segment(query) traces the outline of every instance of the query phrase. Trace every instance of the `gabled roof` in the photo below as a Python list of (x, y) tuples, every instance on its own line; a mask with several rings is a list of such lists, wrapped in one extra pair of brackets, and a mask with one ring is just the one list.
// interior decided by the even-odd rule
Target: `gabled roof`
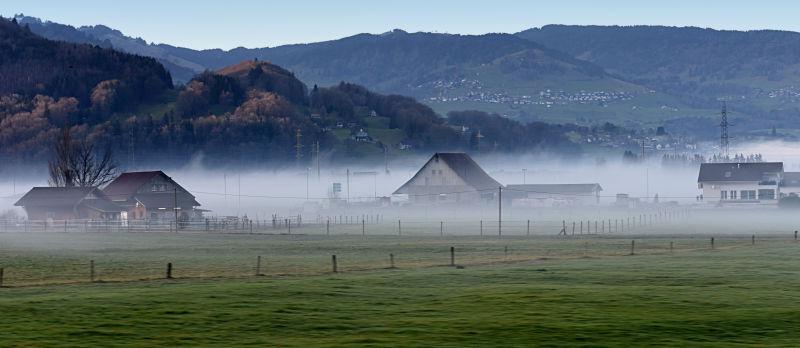
[(449, 167), (468, 185), (477, 190), (481, 190), (496, 189), (502, 185), (486, 173), (470, 156), (465, 153), (435, 153), (417, 173), (407, 182), (393, 193), (400, 194), (407, 193), (407, 186), (423, 173), (423, 169), (432, 161), (441, 160)]
[(126, 172), (121, 174), (111, 182), (103, 188), (103, 192), (109, 197), (114, 200), (125, 200), (129, 198), (143, 185), (156, 176), (161, 175), (167, 176), (161, 171), (148, 171), (146, 172)]
[(506, 190), (523, 193), (530, 193), (549, 194), (569, 196), (572, 195), (587, 195), (594, 194), (598, 191), (602, 191), (601, 185), (597, 183), (586, 183), (582, 184), (533, 184), (511, 185), (506, 186)]
[(115, 204), (106, 198), (99, 189), (95, 187), (34, 187), (14, 204), (15, 206), (32, 207), (74, 207), (82, 204), (89, 208), (104, 212), (118, 212), (122, 210)]
[(190, 196), (194, 199), (194, 196), (162, 171), (147, 171), (143, 172), (125, 172), (116, 178), (103, 189), (103, 192), (106, 196), (115, 201), (122, 201), (131, 200), (138, 190), (156, 176), (161, 176), (175, 184), (178, 188), (179, 193), (182, 192)]
[(14, 206), (75, 206), (97, 189), (96, 187), (34, 187), (16, 202)]
[(766, 173), (783, 173), (783, 162), (762, 162), (760, 163), (705, 163), (701, 164), (698, 178), (698, 182), (714, 182), (737, 181), (761, 181)]

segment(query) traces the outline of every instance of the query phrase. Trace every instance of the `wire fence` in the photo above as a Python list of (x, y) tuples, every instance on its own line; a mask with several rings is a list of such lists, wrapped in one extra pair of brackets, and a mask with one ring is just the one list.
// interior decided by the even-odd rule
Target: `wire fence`
[(359, 214), (320, 215), (304, 219), (302, 215), (286, 216), (274, 216), (269, 220), (258, 220), (234, 217), (187, 220), (88, 220), (83, 219), (63, 220), (0, 220), (0, 232), (19, 232), (108, 233), (133, 232), (186, 233), (299, 234), (322, 235), (429, 235), (472, 236), (495, 235), (572, 235), (618, 233), (628, 233), (677, 222), (691, 216), (688, 209), (673, 209), (637, 214), (618, 214), (600, 218), (596, 216), (577, 219), (525, 219), (479, 220), (452, 218), (439, 220), (427, 218), (387, 218), (381, 214)]
[(298, 218), (281, 227), (278, 219), (263, 221), (208, 220), (176, 225), (170, 222), (48, 221), (2, 221), (5, 234), (0, 232), (0, 287), (17, 287), (76, 283), (136, 281), (162, 279), (226, 278), (299, 276), (382, 269), (414, 269), (439, 266), (464, 267), (502, 263), (539, 263), (545, 260), (562, 260), (640, 255), (663, 255), (702, 251), (724, 251), (744, 247), (771, 248), (789, 243), (797, 243), (798, 232), (784, 229), (761, 228), (758, 235), (723, 229), (686, 234), (694, 222), (689, 211), (676, 210), (648, 216), (635, 215), (599, 220), (514, 220), (492, 221), (453, 220), (445, 221), (386, 219), (380, 217), (336, 220), (321, 216), (308, 223)]

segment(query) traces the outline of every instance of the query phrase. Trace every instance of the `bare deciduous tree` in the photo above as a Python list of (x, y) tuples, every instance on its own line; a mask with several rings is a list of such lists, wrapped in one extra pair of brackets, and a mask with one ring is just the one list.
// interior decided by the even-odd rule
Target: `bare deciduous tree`
[(117, 173), (117, 165), (114, 161), (110, 148), (106, 148), (101, 157), (91, 142), (85, 140), (81, 141), (72, 140), (71, 130), (64, 128), (56, 142), (55, 149), (55, 159), (49, 162), (50, 185), (57, 187), (94, 187), (103, 185), (113, 180)]

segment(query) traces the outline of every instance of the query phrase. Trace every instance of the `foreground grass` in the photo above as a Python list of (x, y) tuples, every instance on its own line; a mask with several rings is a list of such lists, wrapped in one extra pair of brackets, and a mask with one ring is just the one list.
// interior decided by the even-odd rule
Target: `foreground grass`
[(685, 346), (800, 346), (800, 333), (795, 329), (800, 323), (798, 244), (785, 243), (759, 246), (665, 254), (537, 261), (457, 269), (444, 267), (422, 269), (370, 271), (302, 277), (266, 277), (232, 280), (180, 280), (0, 289), (0, 346), (335, 346), (358, 345), (385, 346), (522, 346), (555, 345), (628, 346), (654, 345)]

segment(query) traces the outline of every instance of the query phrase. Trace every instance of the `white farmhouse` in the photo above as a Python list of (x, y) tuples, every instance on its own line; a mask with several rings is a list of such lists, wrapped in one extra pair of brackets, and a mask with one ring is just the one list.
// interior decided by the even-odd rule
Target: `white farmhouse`
[(701, 164), (698, 180), (698, 188), (702, 190), (701, 200), (708, 202), (722, 204), (744, 203), (777, 204), (777, 199), (781, 197), (781, 188), (784, 178), (783, 162), (763, 162), (761, 163), (705, 163)]

